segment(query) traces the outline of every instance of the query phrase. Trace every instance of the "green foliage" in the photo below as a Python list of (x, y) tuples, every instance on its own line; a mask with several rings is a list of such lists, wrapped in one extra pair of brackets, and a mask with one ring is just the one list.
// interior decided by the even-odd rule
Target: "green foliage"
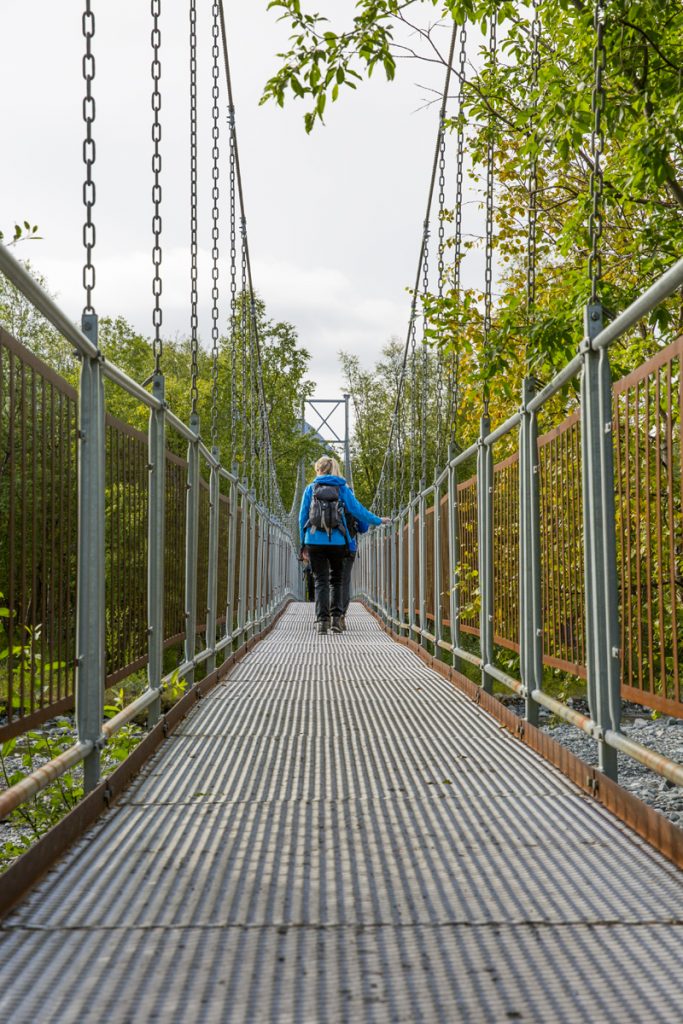
[(33, 225), (28, 221), (24, 221), (20, 224), (15, 224), (13, 230), (12, 236), (7, 241), (4, 232), (0, 229), (0, 242), (4, 243), (7, 247), (11, 247), (21, 241), (34, 240), (40, 240), (42, 236), (37, 233), (39, 229), (37, 225)]

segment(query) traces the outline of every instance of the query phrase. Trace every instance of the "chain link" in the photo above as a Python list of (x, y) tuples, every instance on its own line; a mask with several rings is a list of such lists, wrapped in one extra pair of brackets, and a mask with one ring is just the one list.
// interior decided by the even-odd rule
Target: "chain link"
[(92, 296), (96, 280), (95, 268), (92, 257), (96, 239), (96, 233), (93, 216), (96, 194), (93, 171), (96, 155), (96, 148), (93, 136), (93, 126), (95, 119), (95, 101), (92, 91), (92, 87), (95, 76), (95, 59), (92, 50), (92, 44), (95, 33), (95, 19), (91, 7), (91, 0), (86, 0), (82, 21), (82, 30), (85, 43), (85, 52), (82, 63), (82, 69), (85, 86), (85, 95), (82, 108), (85, 127), (85, 136), (83, 144), (83, 160), (85, 167), (85, 178), (83, 186), (83, 200), (86, 216), (83, 228), (83, 243), (86, 255), (82, 278), (86, 297), (83, 314), (93, 313)]
[[(529, 166), (528, 197), (527, 268), (527, 307), (529, 314), (534, 310), (536, 298), (536, 261), (538, 184), (537, 175), (537, 159), (538, 133), (534, 132)], [(539, 46), (541, 30), (541, 24), (539, 14), (539, 0), (532, 0), (533, 16), (531, 27), (532, 50), (530, 63), (531, 75), (531, 104), (534, 105), (537, 101), (540, 60)]]
[(154, 209), (152, 228), (154, 239), (152, 258), (154, 269), (153, 286), (152, 290), (154, 299), (153, 320), (154, 333), (153, 346), (155, 365), (155, 372), (160, 372), (163, 344), (160, 333), (163, 319), (161, 305), (162, 283), (161, 272), (162, 254), (161, 241), (162, 223), (161, 212), (162, 190), (160, 178), (162, 166), (160, 147), (162, 135), (160, 118), (161, 106), (160, 82), (161, 76), (161, 64), (160, 57), (161, 35), (159, 23), (161, 11), (161, 0), (151, 0), (151, 10), (153, 25), (151, 36), (153, 55), (151, 70), (153, 83), (152, 102), (153, 119), (152, 136), (154, 147), (152, 161), (153, 181), (152, 198)]
[(604, 0), (595, 0), (594, 19), (595, 42), (593, 52), (593, 72), (594, 80), (592, 94), (593, 129), (591, 139), (591, 152), (593, 165), (590, 177), (591, 212), (589, 217), (590, 253), (588, 263), (588, 274), (591, 291), (591, 303), (598, 303), (598, 288), (602, 273), (601, 255), (599, 245), (603, 227), (603, 215), (602, 211), (604, 183), (601, 161), (604, 150), (604, 137), (603, 117), (606, 99), (604, 84), (604, 75), (606, 67), (606, 53), (604, 41), (605, 16), (604, 7)]
[(212, 7), (212, 294), (212, 377), (211, 400), (211, 438), (213, 448), (217, 447), (218, 439), (218, 359), (219, 325), (219, 202), (220, 197), (219, 184), (220, 131), (219, 126), (219, 77), (220, 73), (219, 58), (219, 7), (218, 0), (214, 0)]
[[(488, 360), (490, 342), (492, 298), (493, 230), (494, 200), (494, 124), (493, 115), (489, 114), (489, 118), (486, 157), (486, 218), (485, 263), (484, 358), (485, 367)], [(495, 14), (490, 18), (489, 53), (491, 66), (495, 67), (497, 48), (497, 26)], [(489, 381), (485, 381), (483, 390), (484, 406), (484, 413), (488, 414), (489, 394)]]
[(190, 60), (189, 64), (190, 76), (190, 214), (191, 294), (190, 298), (191, 312), (190, 320), (191, 336), (191, 387), (190, 392), (192, 413), (197, 413), (198, 393), (198, 247), (197, 186), (198, 178), (197, 155), (197, 43), (196, 20), (196, 0), (190, 0), (189, 11), (190, 35)]

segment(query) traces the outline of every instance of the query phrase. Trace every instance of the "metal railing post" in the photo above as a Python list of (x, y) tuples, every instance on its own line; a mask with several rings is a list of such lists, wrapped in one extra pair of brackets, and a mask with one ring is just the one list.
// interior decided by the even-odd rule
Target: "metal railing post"
[[(198, 534), (199, 502), (199, 443), (198, 439), (188, 443), (188, 466), (186, 514), (185, 583), (185, 631), (184, 654), (186, 663), (194, 659), (196, 651), (196, 629)], [(195, 413), (191, 413), (189, 427), (199, 437), (199, 416)], [(186, 674), (188, 688), (194, 684), (194, 668)]]
[[(448, 538), (449, 560), (449, 610), (451, 642), (454, 649), (461, 647), (460, 614), (460, 570), (459, 566), (460, 556), (457, 475), (457, 468), (451, 464), (455, 454), (455, 447), (452, 443), (449, 447), (448, 485)], [(453, 667), (456, 671), (460, 670), (460, 659), (454, 652), (453, 659)]]
[(248, 493), (246, 489), (242, 492), (241, 510), (240, 553), (238, 611), (239, 646), (241, 646), (246, 638), (245, 634), (247, 619), (247, 577), (248, 531), (248, 522), (249, 506)]
[(420, 643), (424, 647), (428, 647), (428, 642), (423, 632), (427, 630), (426, 557), (426, 498), (425, 494), (426, 480), (420, 480), (420, 492), (418, 502), (418, 548), (419, 562), (418, 585)]
[(400, 635), (404, 635), (404, 612), (405, 568), (405, 558), (403, 538), (403, 522), (402, 513), (399, 513), (397, 520), (398, 526), (398, 534), (397, 538), (398, 550), (398, 619), (399, 625), (398, 627)]
[(607, 349), (594, 350), (591, 343), (602, 328), (602, 307), (596, 303), (587, 305), (585, 313), (585, 339), (582, 344), (583, 368), (581, 379), (581, 437), (585, 563), (587, 683), (590, 712), (599, 729), (598, 746), (600, 768), (609, 778), (617, 779), (617, 752), (603, 741), (604, 731), (619, 729), (621, 709), (620, 696), (620, 665), (616, 544), (612, 426), (612, 393), (611, 374)]
[[(76, 668), (76, 715), (79, 742), (93, 742), (93, 750), (84, 758), (84, 792), (90, 792), (99, 782), (104, 699), (106, 643), (105, 624), (105, 454), (106, 448), (104, 388), (100, 353), (93, 357), (81, 356), (79, 408), (78, 475), (78, 558), (77, 581)], [(96, 314), (84, 314), (81, 329), (93, 345), (97, 346), (98, 322)]]
[(256, 508), (256, 582), (255, 613), (254, 617), (260, 630), (263, 616), (263, 592), (265, 577), (265, 546), (264, 515)]
[(486, 692), (492, 692), (494, 681), (484, 667), (493, 663), (493, 461), (492, 446), (483, 443), (490, 431), (490, 419), (486, 414), (481, 417), (480, 435), (478, 443), (477, 464), (479, 551), (480, 631), (480, 647), (482, 662), (481, 685)]
[(395, 509), (392, 514), (391, 533), (391, 552), (390, 556), (391, 560), (390, 566), (391, 580), (391, 623), (392, 629), (396, 629), (398, 621), (400, 621), (399, 611), (398, 590), (398, 574), (397, 570), (398, 556), (398, 550), (397, 546), (400, 533), (400, 524), (398, 524)]
[(249, 507), (249, 552), (248, 575), (248, 602), (247, 607), (248, 637), (254, 636), (254, 626), (256, 615), (256, 553), (257, 521), (256, 498), (255, 492), (252, 488), (249, 493), (250, 500)]
[(236, 626), (235, 609), (236, 560), (235, 553), (237, 537), (237, 507), (238, 493), (236, 481), (231, 479), (230, 486), (228, 540), (228, 559), (226, 609), (226, 636), (232, 636)]
[(413, 639), (415, 620), (415, 564), (414, 510), (413, 501), (413, 496), (411, 492), (408, 508), (408, 580), (408, 638)]
[[(165, 382), (163, 374), (156, 372), (152, 381), (152, 392), (161, 404), (161, 408), (150, 410), (149, 425), (149, 471), (147, 608), (148, 622), (148, 689), (160, 689), (163, 673), (164, 627), (165, 520), (165, 492), (166, 476), (165, 453)], [(160, 717), (161, 701), (159, 696), (149, 708), (147, 719), (148, 728), (152, 728)]]
[(440, 661), (443, 657), (443, 651), (440, 645), (442, 636), (441, 591), (442, 587), (441, 572), (441, 527), (440, 488), (435, 482), (434, 493), (434, 503), (433, 522), (434, 534), (433, 557), (433, 581), (434, 603), (434, 655)]
[(526, 688), (525, 707), (525, 719), (533, 725), (538, 725), (539, 706), (532, 696), (534, 690), (542, 690), (543, 672), (542, 607), (541, 598), (541, 561), (539, 471), (537, 413), (528, 411), (528, 403), (535, 393), (534, 383), (529, 377), (523, 381), (521, 418), (519, 434), (519, 516), (520, 530), (519, 553), (519, 620), (520, 666), (521, 680)]
[[(218, 563), (218, 550), (220, 519), (220, 481), (218, 468), (211, 466), (209, 481), (209, 500), (210, 504), (208, 550), (207, 601), (206, 632), (206, 646), (214, 652), (207, 660), (206, 667), (207, 675), (213, 672), (216, 666), (216, 659), (215, 650), (217, 639)], [(215, 445), (212, 449), (212, 454), (216, 461), (220, 461), (220, 454)]]

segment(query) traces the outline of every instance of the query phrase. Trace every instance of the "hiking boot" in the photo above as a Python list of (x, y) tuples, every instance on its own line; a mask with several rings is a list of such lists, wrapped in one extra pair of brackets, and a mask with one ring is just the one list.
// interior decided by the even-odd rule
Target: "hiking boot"
[(332, 619), (331, 631), (338, 634), (343, 632), (344, 628), (343, 624), (343, 616), (334, 616)]
[(347, 627), (345, 617), (345, 615), (341, 615), (343, 616), (340, 616), (340, 624), (342, 632), (343, 632), (347, 631)]
[(317, 624), (317, 630), (318, 634), (327, 634), (329, 629), (330, 624), (329, 619), (320, 619)]

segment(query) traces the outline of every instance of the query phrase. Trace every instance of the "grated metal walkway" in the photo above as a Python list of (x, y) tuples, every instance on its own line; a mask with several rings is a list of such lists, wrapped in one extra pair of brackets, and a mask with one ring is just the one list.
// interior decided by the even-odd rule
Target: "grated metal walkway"
[(7, 1024), (61, 1022), (330, 1022), (681, 1021), (683, 1017), (683, 889), (681, 873), (400, 645), (388, 638), (366, 612), (352, 605), (347, 635), (316, 637), (311, 605), (291, 606), (273, 631), (180, 726), (118, 805), (85, 836), (0, 928), (0, 1018)]

